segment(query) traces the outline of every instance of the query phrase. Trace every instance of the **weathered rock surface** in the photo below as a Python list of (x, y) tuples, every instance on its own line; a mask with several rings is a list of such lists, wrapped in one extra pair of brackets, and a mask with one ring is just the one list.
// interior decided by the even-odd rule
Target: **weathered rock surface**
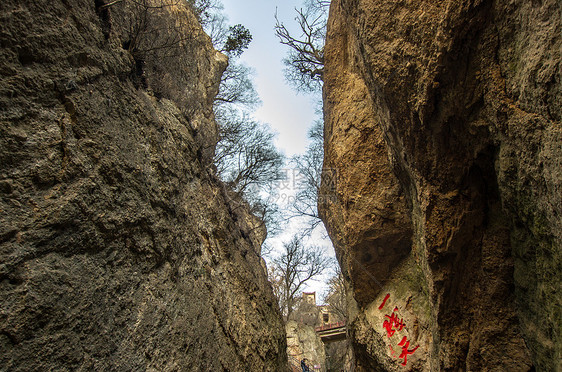
[(326, 364), (326, 357), (325, 348), (323, 343), (315, 331), (315, 327), (311, 325), (307, 325), (290, 319), (286, 324), (287, 344), (287, 352), (289, 357), (293, 357), (293, 361), (300, 361), (305, 358), (307, 359), (310, 366), (319, 365), (325, 368)]
[[(102, 0), (7, 0), (0, 3), (0, 345), (1, 371), (149, 371), (251, 371), (285, 371), (286, 363), (284, 327), (258, 253), (264, 234), (243, 206), (233, 204), (222, 184), (211, 174), (209, 160), (216, 134), (211, 105), (227, 58), (216, 52), (189, 9), (181, 5), (152, 10), (146, 19), (128, 0), (104, 9)], [(139, 19), (149, 20), (160, 33), (130, 33)], [(172, 39), (173, 47), (161, 47)]]
[(338, 175), (335, 185), (324, 184), (319, 207), (354, 298), (350, 305), (350, 332), (359, 369), (368, 371), (415, 370), (448, 371), (527, 370), (562, 371), (562, 300), (560, 275), (562, 268), (562, 145), (561, 6), (554, 0), (528, 2), (503, 0), (494, 2), (455, 0), (440, 1), (334, 0), (331, 5), (325, 59), (324, 111), (325, 117), (325, 168)]

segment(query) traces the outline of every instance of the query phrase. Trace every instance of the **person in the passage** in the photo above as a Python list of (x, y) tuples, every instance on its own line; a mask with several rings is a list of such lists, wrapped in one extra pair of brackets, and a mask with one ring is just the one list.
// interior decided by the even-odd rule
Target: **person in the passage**
[(310, 372), (310, 370), (307, 364), (307, 359), (305, 358), (301, 360), (301, 364), (302, 372)]

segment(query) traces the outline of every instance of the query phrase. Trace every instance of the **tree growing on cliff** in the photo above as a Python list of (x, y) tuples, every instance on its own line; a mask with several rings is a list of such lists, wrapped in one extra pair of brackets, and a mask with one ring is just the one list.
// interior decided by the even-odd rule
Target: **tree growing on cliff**
[(252, 36), (250, 32), (247, 28), (240, 24), (228, 27), (227, 18), (222, 12), (216, 11), (208, 15), (212, 19), (203, 26), (205, 30), (211, 38), (214, 46), (217, 50), (226, 54), (229, 58), (228, 66), (222, 75), (218, 93), (214, 100), (214, 104), (216, 119), (219, 125), (223, 118), (236, 110), (223, 108), (230, 107), (242, 108), (247, 111), (253, 109), (260, 101), (256, 92), (251, 78), (252, 74), (252, 70), (248, 67), (238, 62), (237, 59), (248, 47), (252, 40)]
[(214, 102), (215, 114), (217, 122), (219, 123), (231, 115), (233, 110), (227, 108), (234, 106), (246, 110), (250, 110), (257, 106), (260, 102), (259, 98), (255, 89), (251, 78), (252, 70), (247, 66), (233, 62), (231, 62), (221, 77), (219, 92), (215, 98)]
[[(302, 9), (296, 9), (297, 15), (296, 20), (300, 28), (300, 34), (292, 32), (275, 16), (276, 20), (275, 30), (280, 42), (289, 47), (288, 55), (284, 60), (286, 67), (285, 74), (287, 79), (297, 90), (316, 94), (321, 88), (324, 65), (324, 47), (328, 9), (330, 4), (330, 0), (305, 0)], [(302, 231), (303, 236), (311, 234), (321, 222), (317, 206), (325, 196), (320, 195), (320, 186), (322, 182), (322, 177), (336, 179), (330, 171), (323, 171), (323, 122), (320, 118), (314, 124), (309, 133), (310, 144), (304, 154), (295, 156), (290, 160), (298, 174), (298, 190), (289, 211), (290, 217), (297, 217), (305, 220)]]
[[(116, 12), (115, 16), (124, 21), (114, 23), (115, 31), (123, 37), (123, 47), (131, 52), (135, 59), (144, 60), (151, 57), (171, 56), (177, 56), (185, 52), (185, 43), (193, 39), (187, 23), (183, 22), (169, 22), (169, 14), (180, 4), (180, 0), (115, 0), (107, 3), (96, 1), (96, 10), (100, 15), (111, 9)], [(108, 18), (107, 12), (103, 17)]]
[(283, 163), (283, 156), (275, 147), (273, 141), (274, 135), (267, 125), (257, 122), (244, 114), (240, 116), (232, 111), (229, 115), (225, 115), (221, 120), (219, 130), (220, 138), (216, 148), (215, 162), (219, 176), (223, 179), (232, 190), (241, 195), (247, 193), (251, 187), (263, 188), (281, 179), (282, 175), (280, 170)]
[[(101, 15), (109, 9), (118, 8), (118, 16), (125, 20), (122, 29), (117, 31), (125, 37), (123, 46), (131, 52), (135, 58), (144, 60), (153, 54), (165, 52), (171, 55), (178, 56), (185, 52), (184, 47), (186, 42), (192, 41), (192, 31), (185, 22), (167, 22), (169, 14), (182, 4), (183, 0), (115, 0), (108, 3), (101, 1), (96, 1), (96, 9)], [(222, 5), (219, 0), (188, 0), (184, 3), (190, 8), (201, 24), (210, 35), (216, 48), (230, 56), (239, 56), (249, 45), (252, 39), (250, 31), (242, 25), (238, 24), (230, 27), (226, 25), (226, 17), (221, 13)]]
[(196, 0), (192, 1), (178, 0), (116, 0), (112, 1), (96, 0), (95, 5), (104, 27), (104, 33), (107, 39), (112, 34), (116, 34), (121, 41), (121, 46), (130, 53), (134, 61), (130, 76), (137, 87), (151, 91), (158, 98), (166, 98), (173, 101), (187, 113), (190, 101), (190, 92), (185, 87), (184, 74), (179, 71), (190, 71), (194, 67), (185, 65), (191, 58), (182, 58), (182, 56), (191, 54), (205, 42), (200, 33), (196, 24), (190, 15), (193, 14), (201, 20), (201, 12), (206, 12), (217, 4), (217, 0)]
[(268, 126), (252, 119), (247, 113), (242, 113), (226, 105), (219, 109), (215, 109), (219, 131), (219, 140), (216, 146), (214, 163), (215, 163), (218, 175), (240, 200), (232, 200), (231, 203), (241, 203), (242, 198), (249, 204), (251, 213), (260, 218), (266, 226), (269, 235), (279, 232), (281, 221), (281, 214), (276, 203), (267, 200), (268, 190), (278, 181), (282, 178), (281, 168), (284, 162), (284, 157), (277, 149), (273, 143), (274, 135)]
[(296, 235), (290, 241), (283, 244), (283, 250), (280, 255), (272, 259), (272, 268), (270, 272), (270, 280), (275, 288), (281, 310), (286, 320), (288, 320), (293, 312), (298, 298), (307, 283), (322, 274), (329, 266), (331, 262), (330, 258), (326, 256), (320, 247), (316, 246), (305, 246)]
[(275, 32), (281, 43), (289, 47), (288, 55), (283, 61), (286, 66), (285, 72), (285, 76), (288, 82), (295, 86), (295, 89), (306, 92), (314, 92), (320, 89), (323, 76), (324, 66), (324, 48), (329, 1), (323, 0), (306, 0), (302, 9), (295, 9), (297, 15), (295, 19), (299, 26), (300, 30), (295, 33), (290, 31), (285, 24), (278, 19), (277, 14), (275, 16), (276, 23), (275, 28)]
[(247, 49), (252, 39), (252, 36), (249, 30), (242, 25), (238, 24), (230, 27), (225, 41), (220, 50), (230, 56), (240, 56), (243, 51)]
[(211, 23), (216, 22), (216, 17), (220, 12), (224, 8), (219, 0), (186, 0), (188, 5), (189, 5), (197, 17), (201, 25), (205, 26)]
[(218, 175), (232, 193), (230, 202), (234, 208), (249, 206), (251, 213), (260, 218), (267, 227), (268, 235), (277, 232), (281, 223), (281, 217), (277, 205), (266, 200), (267, 190), (282, 176), (280, 170), (285, 158), (276, 148), (273, 143), (274, 135), (267, 124), (260, 123), (252, 118), (251, 113), (260, 102), (252, 81), (252, 69), (240, 63), (237, 59), (250, 44), (252, 36), (248, 29), (240, 24), (232, 26), (228, 26), (228, 18), (221, 12), (222, 8), (216, 0), (190, 0), (197, 7), (206, 6), (202, 23), (205, 30), (210, 37), (215, 48), (229, 56), (229, 63), (221, 78), (219, 91), (214, 100), (214, 113), (219, 132), (218, 142), (215, 149), (214, 163)]

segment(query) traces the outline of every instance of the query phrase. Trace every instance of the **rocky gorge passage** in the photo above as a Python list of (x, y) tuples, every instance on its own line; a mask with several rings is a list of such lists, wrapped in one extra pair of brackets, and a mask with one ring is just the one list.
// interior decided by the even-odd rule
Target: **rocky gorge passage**
[(530, 1), (399, 1), (332, 0), (325, 53), (324, 98), (325, 132), (324, 168), (337, 175), (337, 183), (324, 183), (319, 207), (349, 286), (349, 328), (359, 371), (429, 370), (434, 371), (558, 371), (562, 370), (562, 301), (561, 286), (562, 256), (562, 162), (561, 5), (556, 0)]
[[(106, 371), (253, 370), (274, 371), (286, 369), (284, 326), (258, 251), (266, 233), (244, 204), (235, 201), (214, 174), (210, 161), (217, 135), (211, 107), (227, 57), (215, 51), (190, 9), (181, 2), (148, 15), (132, 3), (97, 0), (7, 0), (0, 3), (0, 348), (1, 371), (91, 370)], [(146, 24), (160, 31), (155, 34), (146, 33)]]

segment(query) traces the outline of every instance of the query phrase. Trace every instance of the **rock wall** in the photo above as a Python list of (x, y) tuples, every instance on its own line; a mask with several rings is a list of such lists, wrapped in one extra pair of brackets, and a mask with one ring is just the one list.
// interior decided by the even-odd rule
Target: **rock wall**
[(213, 49), (191, 10), (181, 2), (158, 8), (162, 2), (82, 0), (4, 0), (0, 5), (0, 359), (2, 371), (90, 370), (103, 371), (255, 370), (286, 371), (286, 343), (282, 320), (258, 253), (265, 233), (243, 204), (236, 203), (214, 175), (210, 161), (217, 135), (211, 107), (227, 59)]
[(410, 370), (475, 371), (487, 370), (562, 371), (562, 297), (559, 277), (562, 270), (562, 146), (561, 5), (554, 0), (530, 1), (443, 1), (333, 0), (331, 5), (325, 54), (324, 97), (325, 133), (325, 170), (337, 175), (336, 182), (324, 183), (319, 207), (349, 286), (349, 329), (359, 370), (378, 371)]
[(323, 343), (315, 331), (315, 327), (313, 326), (300, 323), (294, 320), (290, 320), (286, 322), (287, 345), (287, 353), (295, 363), (305, 358), (307, 359), (307, 363), (312, 370), (313, 365), (318, 365), (325, 369), (326, 365), (326, 357), (325, 348)]

